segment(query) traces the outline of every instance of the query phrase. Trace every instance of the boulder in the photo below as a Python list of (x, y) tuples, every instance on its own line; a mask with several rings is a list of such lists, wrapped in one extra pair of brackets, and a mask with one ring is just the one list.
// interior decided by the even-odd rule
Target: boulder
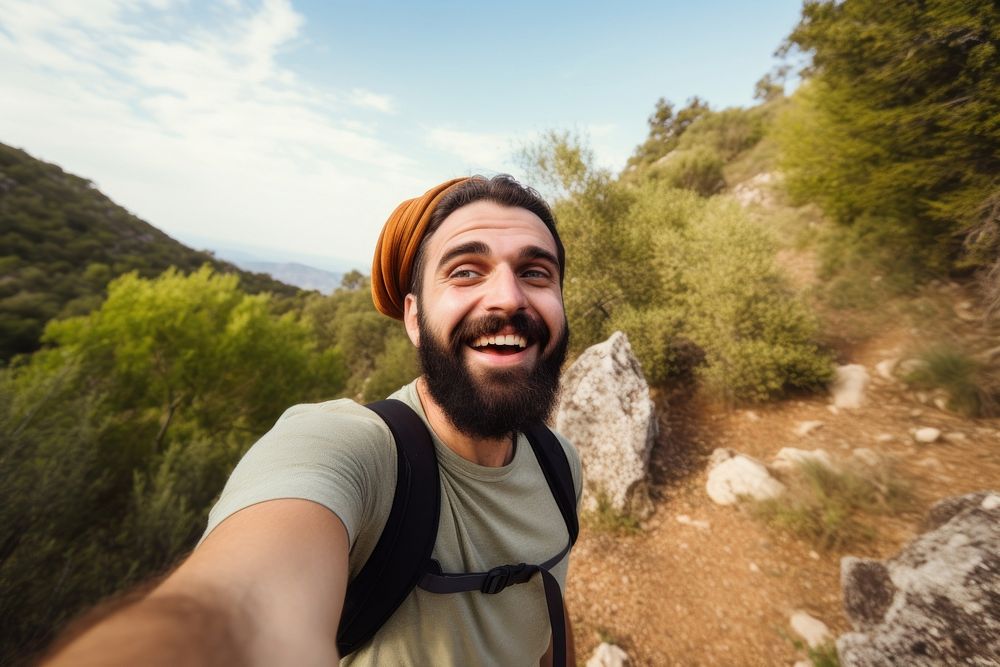
[(844, 607), (854, 631), (840, 636), (836, 642), (840, 661), (844, 667), (878, 665), (1000, 665), (1000, 492), (976, 492), (942, 501), (933, 506), (924, 525), (925, 532), (909, 543), (898, 555), (885, 562), (847, 557), (840, 562)]
[(622, 667), (628, 663), (628, 657), (624, 650), (617, 646), (603, 641), (596, 649), (593, 655), (586, 663), (586, 667)]
[(831, 390), (834, 406), (843, 409), (857, 409), (864, 403), (866, 389), (870, 379), (866, 368), (859, 364), (851, 364), (836, 367), (834, 382)]
[(612, 509), (642, 519), (651, 512), (652, 504), (648, 495), (648, 467), (650, 454), (657, 431), (657, 423), (646, 380), (624, 333), (616, 332), (606, 341), (588, 348), (563, 375), (559, 404), (554, 421), (555, 428), (575, 444), (580, 453), (584, 471), (583, 507), (591, 511), (597, 508), (599, 498), (604, 497)]
[(724, 449), (716, 449), (710, 461), (712, 466), (709, 470), (706, 491), (713, 502), (722, 505), (736, 504), (742, 495), (758, 500), (764, 500), (782, 495), (786, 490), (783, 484), (771, 476), (766, 466), (751, 457)]

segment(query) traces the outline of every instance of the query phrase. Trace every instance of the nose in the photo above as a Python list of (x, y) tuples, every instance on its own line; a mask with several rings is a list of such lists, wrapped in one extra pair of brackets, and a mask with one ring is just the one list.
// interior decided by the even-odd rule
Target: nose
[(487, 293), (483, 303), (488, 310), (514, 313), (527, 307), (527, 299), (522, 285), (515, 272), (509, 267), (505, 265), (497, 266), (487, 285)]

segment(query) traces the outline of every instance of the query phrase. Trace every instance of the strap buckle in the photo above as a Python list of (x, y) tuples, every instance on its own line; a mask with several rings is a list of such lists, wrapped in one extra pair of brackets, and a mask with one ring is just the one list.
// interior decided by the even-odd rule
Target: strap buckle
[(512, 578), (523, 571), (526, 566), (525, 562), (517, 565), (504, 565), (493, 568), (486, 575), (481, 588), (481, 592), (488, 594), (495, 594), (500, 592), (510, 585)]

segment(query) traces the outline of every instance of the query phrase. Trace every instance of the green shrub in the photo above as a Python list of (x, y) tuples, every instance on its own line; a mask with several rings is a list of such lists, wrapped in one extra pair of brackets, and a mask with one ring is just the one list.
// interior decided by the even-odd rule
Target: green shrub
[(752, 224), (739, 206), (730, 199), (720, 198), (709, 201), (688, 228), (686, 251), (682, 256), (685, 268), (686, 334), (706, 352), (706, 364), (700, 371), (709, 386), (722, 396), (735, 400), (763, 400), (796, 389), (816, 388), (829, 381), (832, 374), (831, 358), (814, 343), (819, 325), (805, 304), (793, 291), (774, 263), (775, 243), (759, 226)]
[(911, 498), (910, 486), (899, 478), (891, 462), (885, 461), (873, 468), (849, 467), (832, 468), (815, 461), (805, 461), (798, 464), (787, 481), (788, 491), (780, 497), (751, 503), (750, 510), (753, 515), (779, 528), (803, 538), (822, 550), (838, 549), (870, 540), (875, 533), (865, 520), (868, 515), (895, 513), (908, 508)]
[(925, 362), (904, 378), (907, 383), (918, 388), (944, 390), (948, 396), (948, 408), (967, 416), (976, 417), (996, 416), (1000, 407), (1000, 384), (985, 365), (966, 352), (950, 344), (940, 343), (927, 349), (917, 357)]
[(595, 531), (623, 535), (638, 534), (642, 529), (639, 521), (628, 513), (622, 512), (613, 507), (606, 494), (600, 493), (597, 497), (597, 505), (593, 511), (586, 511), (581, 514), (581, 519), (584, 525)]
[(723, 174), (723, 161), (720, 155), (713, 149), (702, 145), (687, 149), (676, 149), (650, 167), (647, 173), (648, 178), (663, 181), (670, 186), (694, 191), (703, 196), (709, 196), (719, 192), (726, 186)]

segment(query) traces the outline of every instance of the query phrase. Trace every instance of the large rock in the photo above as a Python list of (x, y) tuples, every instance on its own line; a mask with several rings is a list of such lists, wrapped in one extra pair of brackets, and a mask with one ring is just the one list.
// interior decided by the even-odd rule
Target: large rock
[(869, 374), (864, 366), (859, 364), (851, 364), (836, 367), (834, 382), (831, 390), (834, 406), (838, 408), (854, 409), (861, 407), (865, 399), (865, 391), (870, 380)]
[(706, 490), (710, 498), (716, 503), (722, 505), (731, 505), (739, 501), (740, 497), (747, 497), (758, 500), (764, 500), (779, 496), (785, 492), (785, 485), (771, 476), (766, 466), (752, 457), (726, 449), (720, 448), (714, 451), (710, 460), (710, 468), (706, 485)]
[(588, 348), (564, 374), (561, 388), (560, 401), (555, 419), (555, 428), (575, 444), (581, 455), (585, 482), (583, 498), (584, 509), (595, 510), (599, 498), (603, 495), (614, 510), (640, 518), (647, 516), (652, 507), (648, 493), (648, 463), (657, 428), (657, 424), (647, 383), (624, 333), (616, 332), (606, 341)]
[(837, 639), (838, 656), (843, 667), (879, 665), (1000, 665), (1000, 492), (980, 492), (941, 501), (931, 509), (926, 525), (927, 531), (908, 544), (897, 556), (885, 562), (845, 557), (840, 564), (845, 611), (855, 630)]

